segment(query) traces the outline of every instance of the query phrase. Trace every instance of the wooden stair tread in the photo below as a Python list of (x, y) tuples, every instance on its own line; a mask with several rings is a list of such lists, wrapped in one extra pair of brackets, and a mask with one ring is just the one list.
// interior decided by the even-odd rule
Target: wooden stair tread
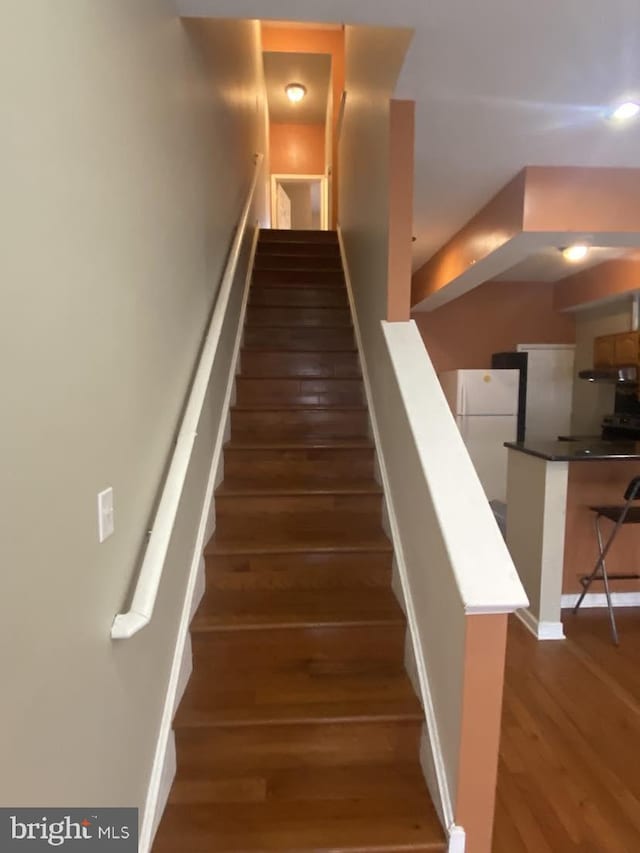
[(289, 590), (293, 589), (316, 590), (343, 590), (375, 587), (390, 588), (392, 564), (390, 551), (330, 552), (301, 551), (292, 553), (281, 553), (277, 552), (256, 554), (209, 554), (206, 558), (206, 576), (207, 590)]
[(387, 719), (422, 719), (422, 710), (403, 665), (404, 624), (382, 624), (372, 629), (365, 625), (270, 628), (219, 633), (195, 632), (192, 639), (194, 670), (176, 717), (175, 726), (229, 725), (300, 723)]
[(338, 541), (334, 538), (323, 539), (319, 536), (314, 539), (310, 538), (300, 541), (292, 542), (285, 538), (279, 540), (275, 538), (267, 542), (248, 543), (245, 539), (211, 541), (205, 551), (205, 555), (260, 554), (305, 553), (312, 551), (319, 553), (347, 553), (377, 551), (388, 552), (394, 550), (386, 535), (382, 534), (378, 536), (362, 537), (358, 538), (352, 537), (344, 541)]
[(269, 726), (220, 726), (177, 729), (176, 740), (180, 755), (179, 777), (192, 780), (212, 776), (233, 775), (250, 771), (268, 772), (274, 770), (391, 764), (399, 762), (415, 761), (420, 740), (422, 721), (408, 720), (403, 722), (374, 721), (370, 722), (352, 722), (348, 725), (308, 724)]
[[(320, 801), (387, 797), (412, 799), (417, 797), (419, 805), (424, 798), (424, 782), (420, 766), (415, 757), (412, 761), (402, 761), (339, 766), (317, 766), (310, 768), (304, 765), (279, 768), (242, 767), (237, 764), (227, 768), (218, 768), (214, 773), (180, 769), (178, 783), (172, 793), (171, 802), (241, 803)], [(295, 727), (286, 727), (289, 731)], [(279, 727), (268, 727), (273, 730)]]
[(234, 590), (229, 591), (215, 590), (205, 595), (192, 623), (192, 630), (197, 631), (218, 628), (248, 628), (252, 626), (356, 624), (376, 624), (381, 623), (404, 624), (404, 616), (390, 588), (354, 588), (347, 593), (344, 589)]
[(276, 483), (270, 479), (255, 476), (242, 478), (226, 477), (224, 481), (216, 491), (216, 495), (228, 495), (232, 496), (249, 495), (300, 495), (323, 494), (382, 494), (381, 486), (373, 479), (367, 479), (357, 480), (346, 477), (329, 481), (319, 479), (314, 481), (311, 477), (299, 478), (281, 479)]
[(403, 851), (447, 851), (443, 831), (427, 798), (420, 801), (405, 801), (401, 803), (394, 799), (296, 801), (277, 807), (271, 802), (260, 804), (182, 805), (170, 804), (165, 813), (162, 832), (152, 848), (155, 853), (209, 853), (213, 850), (223, 853), (332, 853), (399, 853)]

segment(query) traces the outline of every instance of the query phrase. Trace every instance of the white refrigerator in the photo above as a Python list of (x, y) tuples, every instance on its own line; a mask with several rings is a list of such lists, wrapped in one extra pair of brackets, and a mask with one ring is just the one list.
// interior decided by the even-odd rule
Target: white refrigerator
[(516, 441), (519, 385), (519, 371), (515, 369), (496, 369), (484, 370), (468, 369), (443, 372), (439, 377), (444, 392), (488, 500), (506, 502), (507, 462), (507, 450), (503, 444), (508, 441)]

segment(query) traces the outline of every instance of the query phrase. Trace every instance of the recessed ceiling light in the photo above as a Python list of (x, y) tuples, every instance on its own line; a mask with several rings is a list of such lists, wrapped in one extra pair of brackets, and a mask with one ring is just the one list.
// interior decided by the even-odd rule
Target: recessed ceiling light
[(307, 92), (306, 87), (299, 83), (290, 83), (285, 88), (286, 95), (292, 103), (298, 103), (304, 98)]
[(576, 263), (585, 259), (589, 251), (589, 247), (584, 244), (575, 244), (561, 249), (563, 257), (568, 261), (572, 263)]
[(637, 116), (640, 112), (640, 104), (632, 101), (628, 101), (621, 104), (611, 112), (611, 117), (617, 121), (627, 121)]

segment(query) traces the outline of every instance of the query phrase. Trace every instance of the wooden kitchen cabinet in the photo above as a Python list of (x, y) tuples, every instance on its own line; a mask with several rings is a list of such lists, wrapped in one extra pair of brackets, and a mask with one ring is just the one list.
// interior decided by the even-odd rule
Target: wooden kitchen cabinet
[(594, 351), (593, 360), (595, 368), (602, 368), (618, 366), (634, 365), (640, 362), (640, 332), (636, 331), (615, 334), (602, 336), (594, 338)]
[(619, 334), (614, 336), (614, 365), (619, 366), (637, 364), (639, 359), (639, 332), (636, 331)]
[(594, 338), (594, 347), (593, 362), (595, 368), (605, 368), (614, 366), (614, 343), (612, 335), (607, 335)]

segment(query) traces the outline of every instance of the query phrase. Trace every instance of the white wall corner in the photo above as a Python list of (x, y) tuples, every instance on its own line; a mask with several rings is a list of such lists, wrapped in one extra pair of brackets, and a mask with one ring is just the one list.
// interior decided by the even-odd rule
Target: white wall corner
[(449, 828), (449, 840), (447, 853), (465, 853), (466, 843), (466, 838), (464, 828), (454, 825)]
[(540, 641), (553, 640), (564, 640), (565, 636), (562, 622), (539, 621), (529, 609), (521, 609), (515, 611), (515, 615), (534, 636)]

